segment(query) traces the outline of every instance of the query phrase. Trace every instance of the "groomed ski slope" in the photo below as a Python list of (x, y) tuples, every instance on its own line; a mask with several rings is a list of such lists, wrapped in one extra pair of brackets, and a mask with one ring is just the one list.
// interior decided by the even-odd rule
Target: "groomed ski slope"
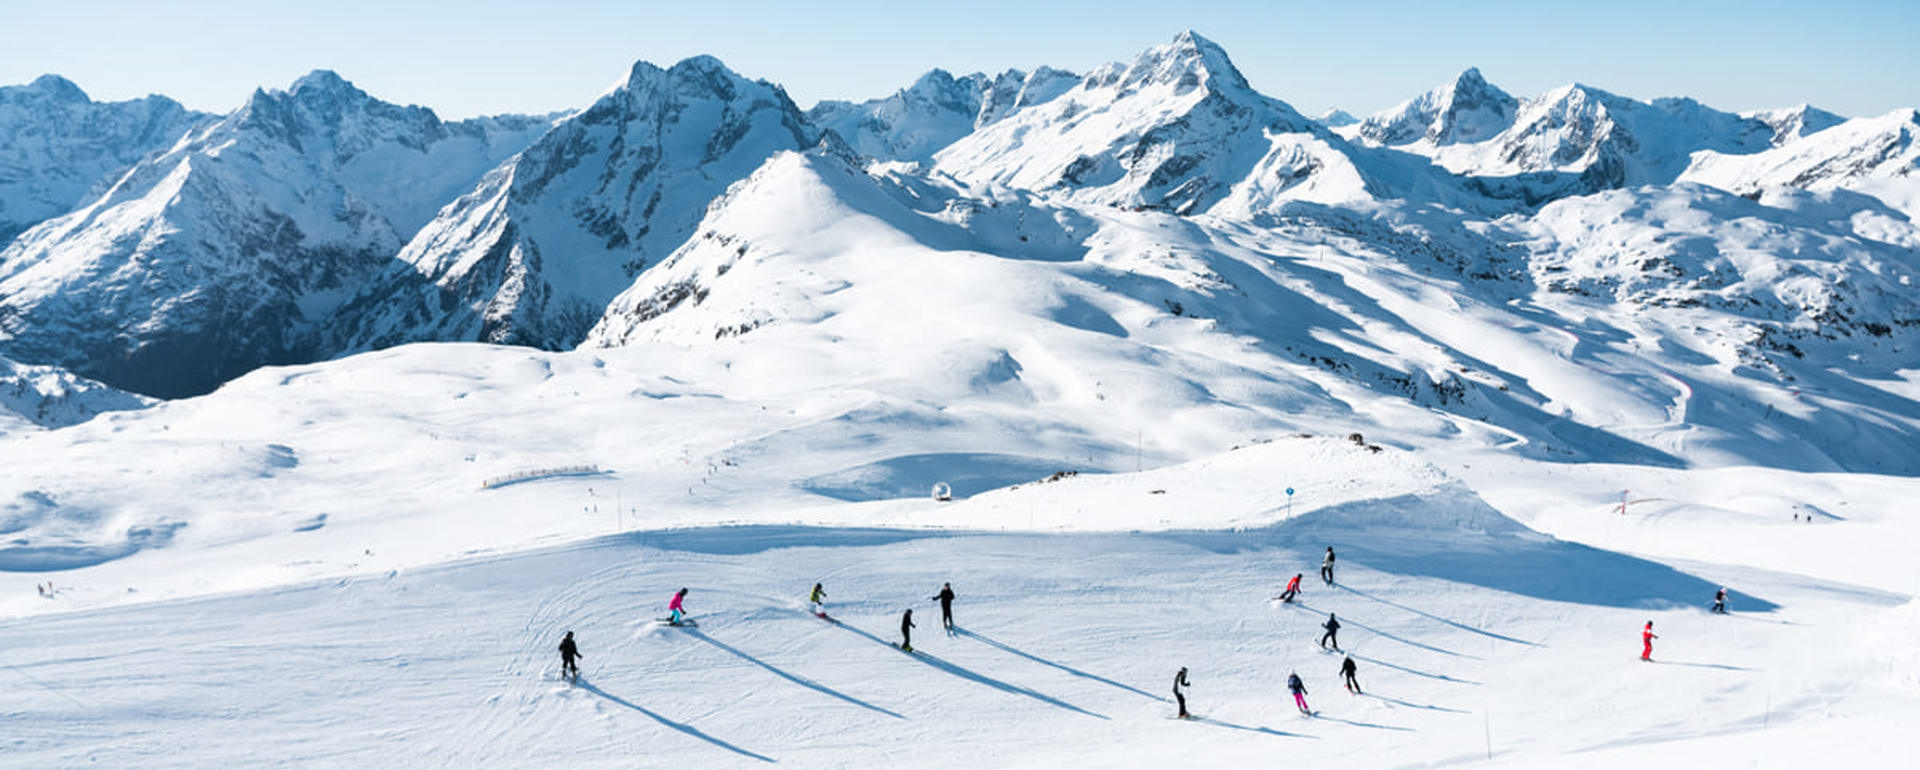
[[(1694, 532), (1630, 510), (1632, 540), (1696, 557), (1680, 566), (1559, 540), (1524, 527), (1481, 501), (1469, 487), (1390, 449), (1380, 455), (1322, 440), (1281, 441), (1149, 472), (1028, 484), (941, 506), (930, 501), (850, 504), (844, 514), (880, 514), (910, 527), (775, 524), (626, 532), (532, 551), (297, 585), (0, 622), (0, 649), (7, 649), (0, 766), (1208, 767), (1338, 764), (1342, 768), (1498, 763), (1519, 766), (1778, 766), (1778, 763), (1855, 756), (1855, 765), (1911, 766), (1915, 739), (1894, 727), (1920, 714), (1920, 678), (1908, 646), (1917, 616), (1906, 592), (1743, 563), (1716, 563)], [(1135, 522), (1189, 512), (1196, 519), (1274, 469), (1317, 460), (1347, 471), (1353, 491), (1288, 517), (1282, 503), (1242, 529), (1182, 529)], [(988, 531), (977, 527), (1025, 506), (1053, 511), (1079, 500), (1112, 512), (1116, 531)], [(1327, 611), (1342, 621), (1366, 696), (1344, 693), (1334, 675), (1341, 658), (1315, 647)], [(1894, 522), (1865, 518), (1800, 524), (1838, 537), (1911, 535)], [(574, 630), (586, 655), (578, 687), (557, 679), (559, 637)], [(688, 587), (697, 629), (654, 624), (674, 588)], [(1172, 721), (1169, 681), (1188, 666), (1192, 709), (1206, 720)], [(960, 634), (941, 631), (931, 595), (953, 581)], [(802, 604), (807, 587), (823, 581), (839, 625), (812, 618)], [(1288, 671), (1305, 678), (1318, 717), (1302, 718), (1283, 690)], [(915, 608), (915, 656), (893, 647), (902, 609)], [(1288, 575), (1306, 573), (1302, 601), (1288, 607), (1270, 602)], [(1659, 634), (1655, 664), (1639, 662), (1638, 629), (1647, 619)], [(556, 478), (517, 485), (561, 496), (594, 478)], [(1336, 588), (1314, 575), (1326, 544), (1340, 553)], [(1471, 458), (1491, 488), (1512, 475), (1496, 458)], [(1714, 587), (1732, 588), (1734, 615), (1705, 613)], [(1871, 582), (1897, 584), (1912, 570), (1882, 562)], [(1529, 492), (1509, 477), (1512, 506), (1528, 510)], [(216, 574), (217, 559), (187, 569)]]

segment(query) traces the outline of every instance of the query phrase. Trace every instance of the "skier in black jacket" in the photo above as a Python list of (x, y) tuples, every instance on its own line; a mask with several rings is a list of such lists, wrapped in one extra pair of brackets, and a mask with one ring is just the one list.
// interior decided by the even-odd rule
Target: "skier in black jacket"
[(1347, 655), (1341, 666), (1340, 672), (1345, 681), (1346, 685), (1350, 692), (1357, 694), (1361, 694), (1361, 689), (1357, 682), (1356, 674), (1357, 672), (1357, 667), (1352, 657)]
[(1177, 673), (1173, 683), (1173, 693), (1176, 698), (1178, 706), (1177, 718), (1190, 720), (1191, 716), (1187, 710), (1183, 689), (1191, 686), (1187, 676), (1188, 669), (1182, 666)]
[(917, 626), (912, 622), (912, 611), (909, 607), (905, 611), (901, 620), (901, 631), (903, 638), (900, 648), (904, 651), (909, 652), (913, 652), (910, 642), (910, 637), (911, 629)]
[(1334, 614), (1330, 612), (1328, 621), (1322, 626), (1327, 630), (1320, 641), (1320, 645), (1323, 649), (1327, 648), (1330, 640), (1334, 651), (1340, 651), (1337, 640), (1337, 632), (1340, 628), (1340, 624)]
[(579, 652), (575, 643), (573, 631), (566, 631), (558, 648), (563, 661), (562, 676), (577, 682), (579, 674), (576, 658), (584, 657)]
[(950, 583), (944, 583), (940, 592), (930, 599), (939, 600), (942, 611), (942, 623), (945, 630), (951, 635), (955, 630), (951, 609), (955, 595), (951, 588)]

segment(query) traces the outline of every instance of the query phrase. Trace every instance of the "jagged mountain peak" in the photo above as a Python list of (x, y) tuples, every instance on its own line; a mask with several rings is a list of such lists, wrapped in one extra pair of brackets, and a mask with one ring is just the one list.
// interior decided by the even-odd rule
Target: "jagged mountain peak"
[(1436, 146), (1484, 141), (1497, 135), (1512, 125), (1520, 101), (1485, 80), (1477, 67), (1469, 67), (1450, 81), (1370, 118), (1358, 130), (1359, 136), (1377, 144), (1393, 146), (1421, 142)]
[(348, 93), (364, 95), (362, 91), (336, 72), (328, 69), (316, 69), (295, 80), (288, 90), (293, 94), (310, 93)]
[(1124, 90), (1154, 85), (1173, 85), (1177, 94), (1204, 86), (1214, 90), (1226, 89), (1251, 92), (1251, 87), (1224, 50), (1216, 43), (1189, 29), (1181, 33), (1168, 43), (1149, 48), (1128, 64), (1114, 63), (1103, 66), (1087, 76), (1086, 85), (1093, 88), (1115, 88)]
[(1762, 122), (1773, 128), (1772, 145), (1778, 146), (1794, 139), (1823, 131), (1846, 122), (1844, 117), (1812, 106), (1806, 102), (1792, 107), (1741, 113), (1742, 117)]

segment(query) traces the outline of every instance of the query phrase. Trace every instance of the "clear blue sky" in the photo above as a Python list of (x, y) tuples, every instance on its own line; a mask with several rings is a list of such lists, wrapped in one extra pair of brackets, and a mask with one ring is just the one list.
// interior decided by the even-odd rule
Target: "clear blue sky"
[(99, 100), (163, 93), (197, 109), (224, 112), (237, 107), (256, 86), (283, 88), (309, 69), (331, 68), (383, 100), (429, 105), (446, 117), (583, 107), (641, 58), (664, 66), (692, 54), (711, 53), (742, 74), (781, 83), (804, 108), (823, 98), (866, 98), (888, 94), (935, 66), (957, 73), (1050, 65), (1079, 71), (1131, 56), (1190, 27), (1223, 45), (1256, 88), (1312, 114), (1337, 106), (1361, 115), (1387, 107), (1475, 66), (1500, 87), (1523, 98), (1574, 81), (1638, 98), (1685, 94), (1730, 111), (1807, 103), (1857, 117), (1920, 104), (1920, 0), (1679, 0), (1610, 2), (1393, 0), (1115, 0), (1062, 2), (862, 0), (847, 2), (565, 0), (543, 3), (467, 0), (460, 2), (232, 0), (3, 0), (0, 4), (0, 84), (22, 83), (48, 71), (68, 76)]

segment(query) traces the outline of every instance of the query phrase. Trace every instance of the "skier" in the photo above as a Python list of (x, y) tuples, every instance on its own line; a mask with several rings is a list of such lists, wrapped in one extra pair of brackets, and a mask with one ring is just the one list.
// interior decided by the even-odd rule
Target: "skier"
[(910, 642), (910, 637), (911, 629), (917, 626), (912, 622), (912, 611), (909, 607), (904, 613), (901, 620), (901, 631), (903, 638), (900, 648), (906, 652), (913, 652)]
[(1334, 614), (1330, 612), (1328, 621), (1322, 625), (1326, 632), (1320, 641), (1320, 645), (1323, 649), (1327, 649), (1330, 640), (1332, 644), (1331, 649), (1335, 651), (1340, 651), (1337, 640), (1337, 632), (1340, 628), (1340, 624)]
[(558, 647), (563, 663), (562, 676), (577, 682), (579, 675), (576, 659), (584, 656), (579, 653), (576, 645), (573, 632), (569, 630), (565, 634)]
[(1347, 688), (1353, 694), (1362, 694), (1356, 678), (1357, 667), (1352, 657), (1348, 655), (1344, 660), (1340, 668), (1340, 672), (1344, 679)]
[(816, 583), (810, 593), (808, 601), (810, 602), (813, 612), (817, 617), (826, 618), (827, 615), (824, 609), (824, 599), (826, 595), (822, 583)]
[(1289, 581), (1279, 599), (1284, 603), (1291, 603), (1293, 599), (1297, 596), (1300, 590), (1300, 582), (1303, 574), (1297, 573)]
[(682, 625), (685, 616), (684, 603), (684, 598), (688, 591), (684, 586), (675, 593), (669, 604), (670, 615), (668, 621), (670, 625), (677, 626)]
[(1723, 614), (1727, 613), (1726, 604), (1726, 597), (1727, 591), (1724, 587), (1720, 587), (1717, 592), (1711, 612)]
[(1336, 557), (1333, 549), (1330, 545), (1327, 549), (1320, 572), (1323, 579), (1327, 585), (1333, 585), (1334, 581), (1333, 574), (1333, 567)]
[(1173, 692), (1178, 704), (1178, 713), (1177, 718), (1188, 719), (1192, 718), (1186, 707), (1186, 700), (1184, 696), (1183, 688), (1191, 686), (1187, 676), (1188, 669), (1182, 666), (1177, 673), (1173, 683)]
[(1289, 689), (1292, 693), (1299, 709), (1303, 715), (1311, 715), (1311, 712), (1304, 698), (1307, 690), (1302, 681), (1295, 672), (1290, 672), (1287, 684)]
[(952, 603), (955, 597), (949, 582), (944, 584), (940, 592), (931, 598), (939, 601), (942, 609), (942, 623), (945, 630), (950, 634), (954, 633), (955, 629), (951, 611)]
[(1641, 660), (1651, 662), (1652, 640), (1659, 637), (1652, 630), (1653, 624), (1650, 619), (1646, 624), (1643, 630), (1643, 651)]

